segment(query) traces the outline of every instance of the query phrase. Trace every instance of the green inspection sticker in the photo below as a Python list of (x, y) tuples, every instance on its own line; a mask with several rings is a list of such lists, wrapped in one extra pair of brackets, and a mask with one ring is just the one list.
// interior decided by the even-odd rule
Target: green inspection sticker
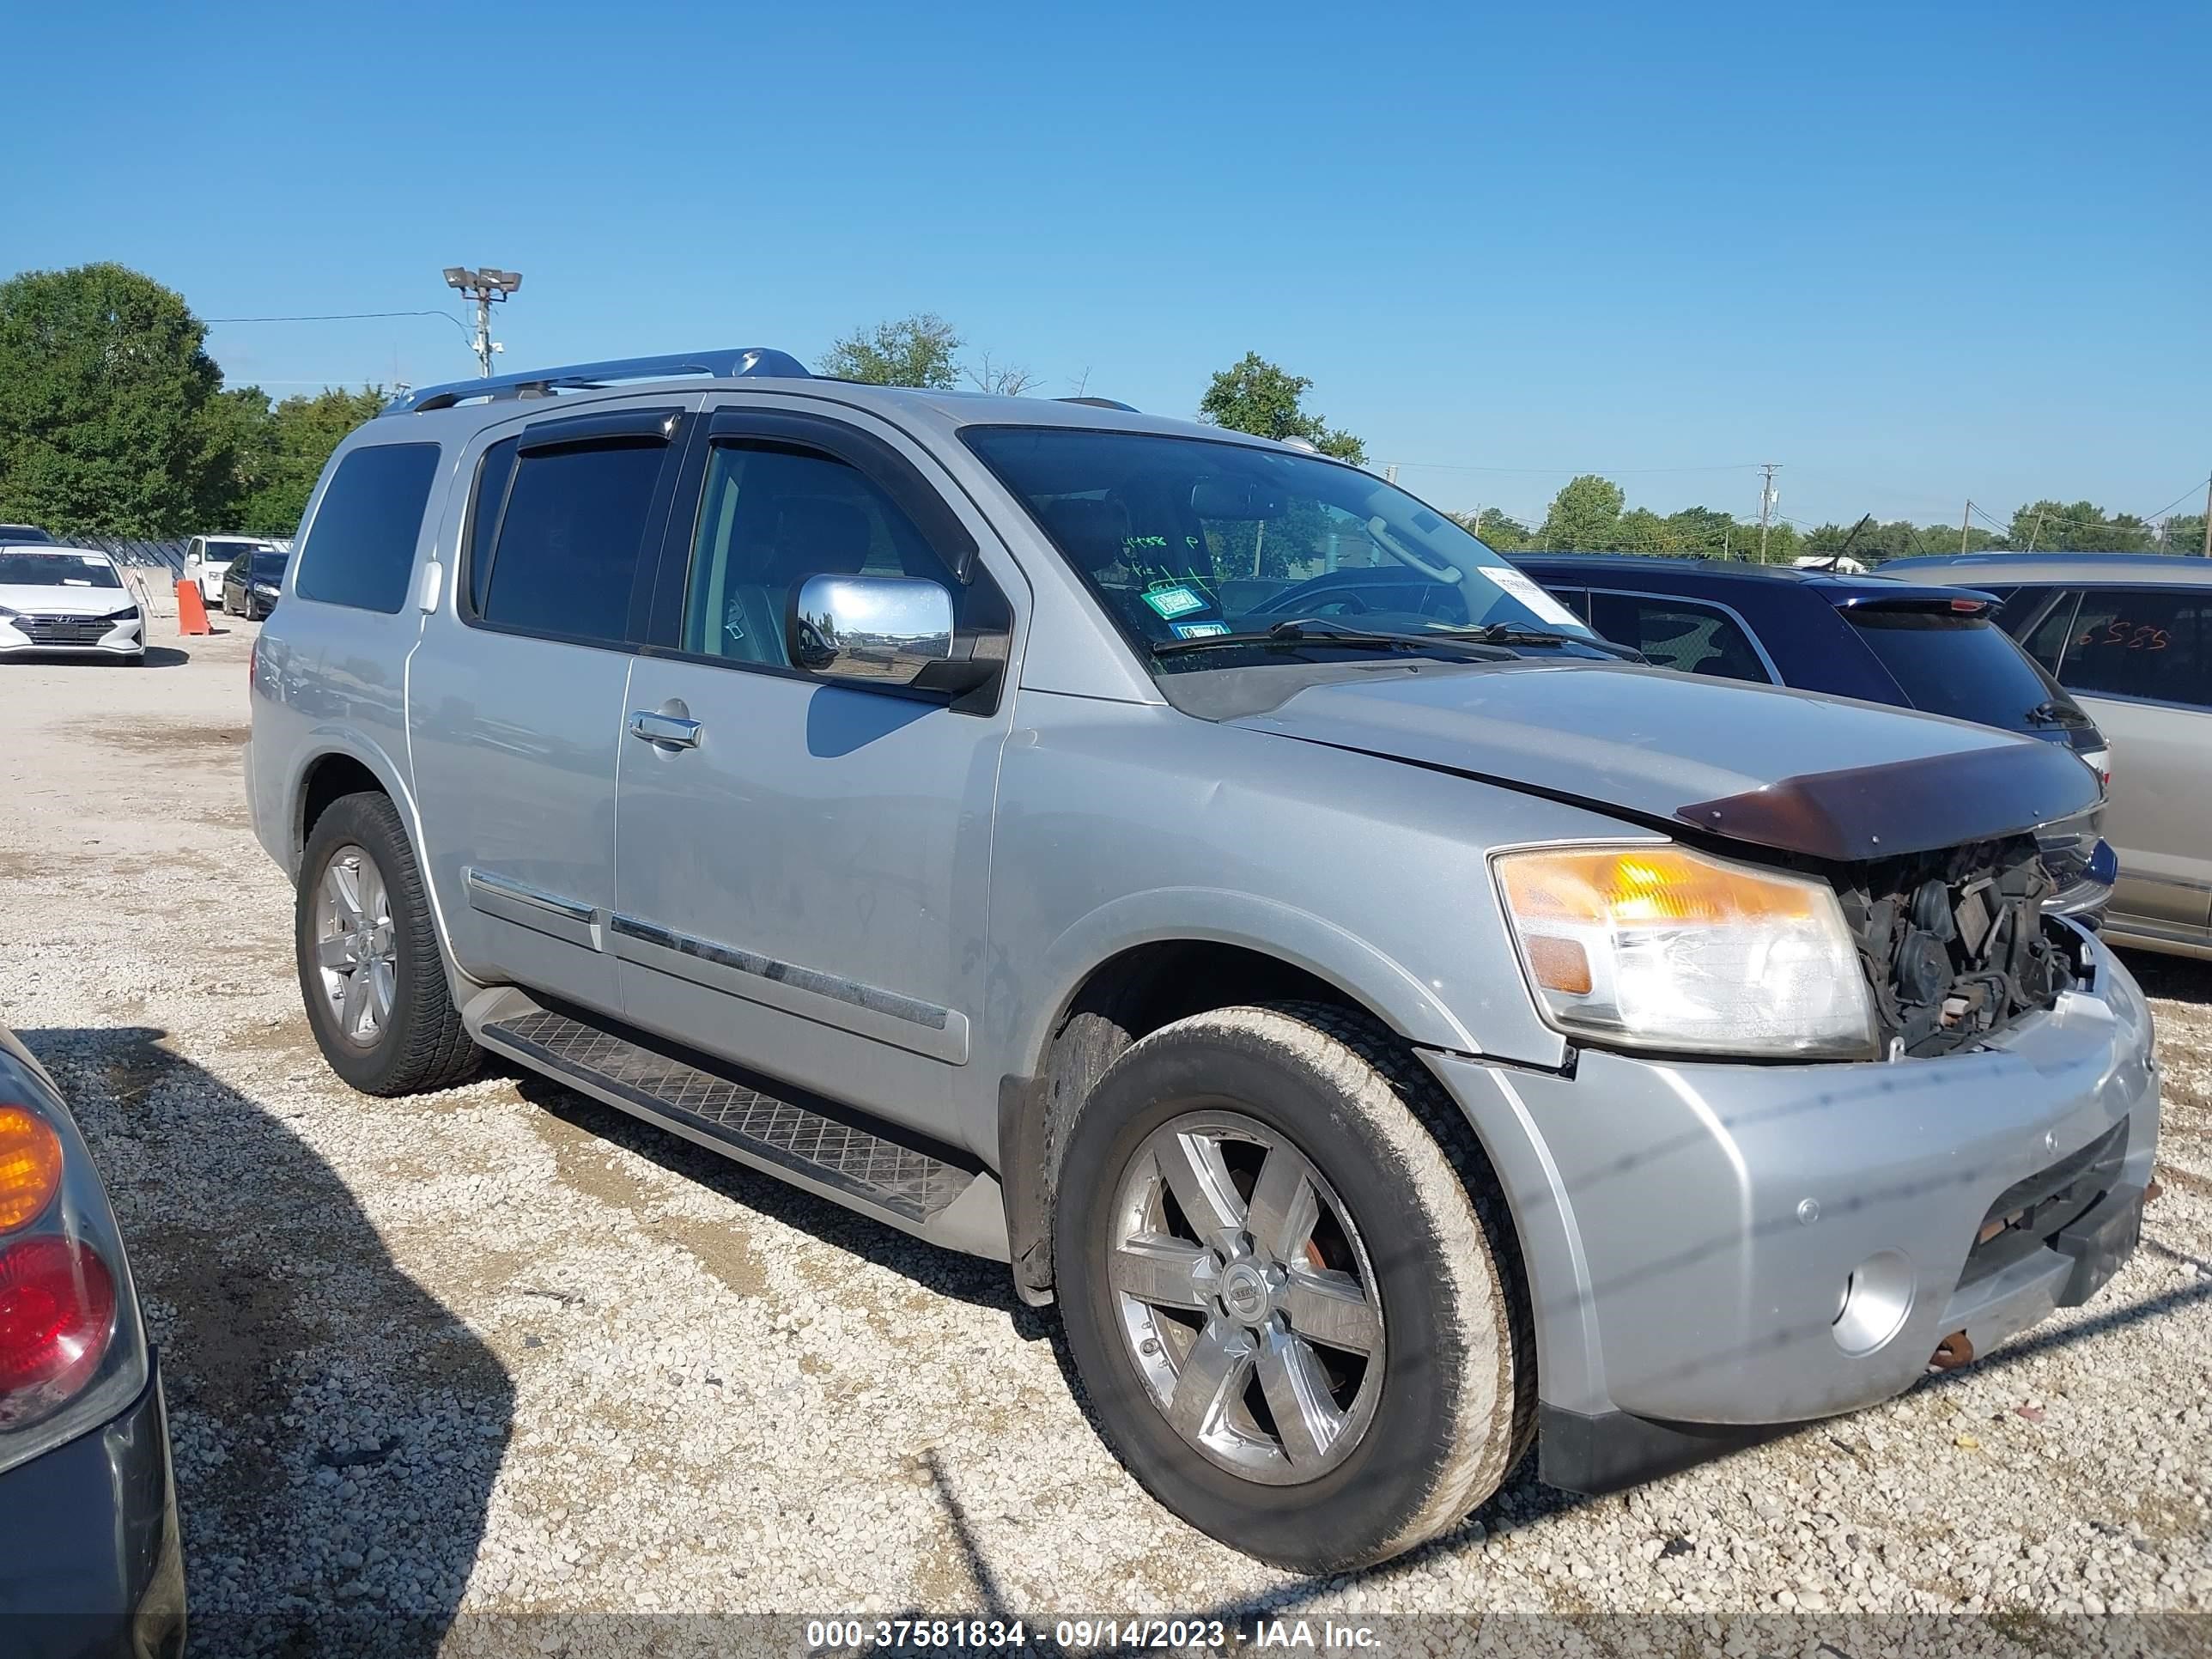
[(1172, 624), (1172, 631), (1182, 640), (1211, 637), (1228, 635), (1232, 631), (1225, 623), (1212, 621)]
[(1161, 586), (1146, 592), (1142, 596), (1146, 603), (1163, 618), (1170, 620), (1206, 607), (1207, 601), (1190, 586), (1177, 584)]

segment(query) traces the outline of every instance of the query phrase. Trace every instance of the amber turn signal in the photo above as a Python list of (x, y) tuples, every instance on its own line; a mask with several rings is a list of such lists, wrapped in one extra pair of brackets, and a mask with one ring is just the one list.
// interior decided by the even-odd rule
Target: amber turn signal
[(46, 1211), (59, 1188), (64, 1152), (57, 1134), (45, 1121), (19, 1104), (0, 1104), (0, 1234), (25, 1226)]

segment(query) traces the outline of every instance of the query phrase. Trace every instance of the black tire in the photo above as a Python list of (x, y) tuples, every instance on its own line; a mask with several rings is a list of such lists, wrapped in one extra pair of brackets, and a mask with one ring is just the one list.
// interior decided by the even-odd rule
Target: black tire
[[(1074, 1363), (1109, 1441), (1133, 1474), (1163, 1504), (1210, 1535), (1278, 1566), (1315, 1574), (1369, 1565), (1413, 1547), (1454, 1526), (1497, 1490), (1533, 1440), (1535, 1398), (1532, 1321), (1517, 1247), (1493, 1179), (1456, 1109), (1399, 1040), (1367, 1017), (1327, 1005), (1290, 1004), (1220, 1010), (1178, 1021), (1137, 1042), (1108, 1069), (1075, 1121), (1062, 1166), (1054, 1232), (1059, 1300)], [(1343, 1461), (1302, 1484), (1270, 1484), (1237, 1474), (1202, 1454), (1172, 1425), (1139, 1370), (1107, 1272), (1116, 1194), (1147, 1136), (1191, 1109), (1226, 1109), (1255, 1121), (1291, 1145), (1322, 1175), (1365, 1241), (1385, 1330), (1385, 1359), (1373, 1417)]]
[[(373, 1096), (397, 1096), (452, 1087), (475, 1073), (483, 1055), (467, 1034), (448, 985), (422, 879), (398, 811), (384, 793), (363, 792), (340, 798), (319, 816), (304, 848), (295, 900), (295, 955), (304, 1004), (319, 1046), (334, 1072), (354, 1089)], [(334, 854), (356, 845), (374, 860), (388, 892), (394, 953), (394, 992), (391, 1017), (370, 1044), (356, 1043), (343, 1036), (325, 996), (316, 958), (316, 896)]]

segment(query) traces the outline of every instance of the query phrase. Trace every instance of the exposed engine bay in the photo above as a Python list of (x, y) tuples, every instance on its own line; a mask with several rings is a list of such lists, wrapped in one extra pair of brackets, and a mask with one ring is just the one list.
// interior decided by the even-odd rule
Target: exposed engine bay
[(2049, 1009), (2075, 981), (2076, 966), (2065, 928), (2044, 920), (2041, 908), (2053, 887), (2033, 836), (2025, 836), (1856, 865), (1838, 880), (1838, 895), (1874, 992), (1884, 1051), (1893, 1056), (1933, 1057), (1966, 1048), (2031, 1012)]

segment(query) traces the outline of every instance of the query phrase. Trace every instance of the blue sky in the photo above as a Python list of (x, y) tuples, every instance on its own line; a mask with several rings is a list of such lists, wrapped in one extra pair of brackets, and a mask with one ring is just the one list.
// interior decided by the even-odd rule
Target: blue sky
[[(526, 279), (495, 328), (513, 366), (714, 345), (774, 343), (809, 359), (854, 325), (927, 308), (1062, 393), (1076, 384), (1163, 412), (1191, 412), (1210, 373), (1253, 349), (1315, 380), (1310, 402), (1439, 505), (1536, 513), (1571, 470), (1608, 471), (1638, 505), (1757, 509), (1757, 461), (1780, 462), (1781, 513), (1810, 523), (1876, 513), (1955, 522), (1968, 495), (1998, 514), (2042, 492), (2148, 514), (2212, 471), (2204, 386), (2212, 333), (2212, 106), (2198, 88), (2212, 7), (1245, 6), (1174, 5), (298, 7), (16, 9), (0, 168), (0, 272), (112, 258), (170, 283), (205, 318), (458, 307), (438, 275), (447, 264), (501, 264)], [(284, 393), (326, 383), (456, 379), (474, 371), (459, 328), (415, 317), (374, 322), (216, 325), (210, 346), (230, 379)]]

